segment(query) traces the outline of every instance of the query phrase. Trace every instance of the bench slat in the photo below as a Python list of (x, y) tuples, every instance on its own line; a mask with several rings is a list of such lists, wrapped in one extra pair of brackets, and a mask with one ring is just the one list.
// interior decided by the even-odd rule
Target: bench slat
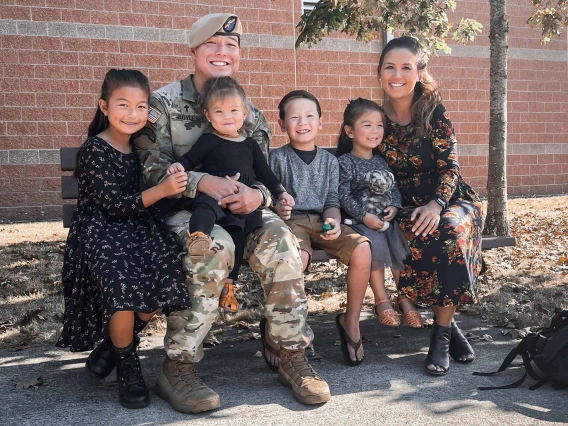
[(511, 236), (504, 237), (491, 235), (484, 235), (482, 238), (482, 250), (485, 250), (494, 248), (512, 246), (516, 246), (516, 238)]
[(76, 156), (79, 149), (78, 147), (65, 147), (60, 149), (60, 153), (61, 169), (63, 171), (74, 171), (76, 163)]
[(65, 204), (62, 206), (63, 210), (63, 227), (65, 228), (69, 228), (71, 224), (73, 214), (76, 208), (76, 204)]
[(77, 180), (75, 176), (61, 176), (61, 189), (62, 199), (78, 199), (78, 184)]

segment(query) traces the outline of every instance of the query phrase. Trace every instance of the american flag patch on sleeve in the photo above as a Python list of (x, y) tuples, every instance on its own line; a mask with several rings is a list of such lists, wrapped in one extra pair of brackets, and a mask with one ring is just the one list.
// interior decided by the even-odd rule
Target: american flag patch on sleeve
[(158, 120), (162, 114), (157, 110), (152, 107), (149, 107), (148, 114), (148, 120), (150, 123), (155, 124)]

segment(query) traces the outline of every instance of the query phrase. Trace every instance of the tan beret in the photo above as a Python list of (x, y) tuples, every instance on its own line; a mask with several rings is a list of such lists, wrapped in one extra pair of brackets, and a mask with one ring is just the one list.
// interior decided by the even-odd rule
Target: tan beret
[(240, 37), (242, 33), (242, 26), (241, 21), (235, 14), (219, 13), (205, 15), (193, 24), (188, 39), (190, 48), (198, 47), (211, 37), (215, 35), (232, 35)]

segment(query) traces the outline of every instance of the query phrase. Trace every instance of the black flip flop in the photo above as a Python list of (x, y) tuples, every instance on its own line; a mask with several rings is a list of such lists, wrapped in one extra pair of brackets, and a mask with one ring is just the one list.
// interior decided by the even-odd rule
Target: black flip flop
[(262, 344), (262, 354), (266, 364), (270, 369), (272, 371), (276, 373), (278, 372), (278, 367), (271, 364), (266, 356), (266, 350), (267, 350), (277, 357), (280, 357), (280, 352), (269, 345), (266, 341), (266, 331), (265, 331), (267, 323), (267, 318), (262, 318), (259, 325), (260, 329), (261, 338)]
[(339, 332), (341, 343), (341, 350), (344, 361), (346, 365), (351, 366), (356, 366), (360, 365), (364, 358), (354, 361), (350, 358), (348, 350), (347, 345), (351, 346), (356, 354), (358, 350), (362, 345), (362, 339), (360, 338), (358, 342), (354, 342), (347, 334), (340, 322), (340, 317), (345, 314), (341, 313), (336, 316), (336, 324)]

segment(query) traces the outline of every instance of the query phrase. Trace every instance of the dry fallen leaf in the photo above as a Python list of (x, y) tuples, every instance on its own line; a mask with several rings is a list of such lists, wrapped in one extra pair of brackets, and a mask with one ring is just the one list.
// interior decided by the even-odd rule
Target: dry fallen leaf
[(261, 358), (262, 356), (262, 355), (261, 351), (256, 351), (252, 356), (256, 358)]
[(233, 327), (241, 329), (247, 329), (249, 328), (249, 324), (247, 322), (243, 321), (239, 321), (234, 324), (233, 323)]
[(30, 348), (29, 344), (23, 343), (9, 349), (10, 352), (14, 352), (24, 350)]
[(40, 375), (40, 377), (29, 379), (22, 381), (16, 383), (15, 385), (16, 389), (28, 389), (32, 388), (36, 390), (44, 383), (43, 379)]
[(143, 348), (152, 346), (151, 342), (147, 340), (141, 340), (139, 344), (138, 345), (139, 348)]

